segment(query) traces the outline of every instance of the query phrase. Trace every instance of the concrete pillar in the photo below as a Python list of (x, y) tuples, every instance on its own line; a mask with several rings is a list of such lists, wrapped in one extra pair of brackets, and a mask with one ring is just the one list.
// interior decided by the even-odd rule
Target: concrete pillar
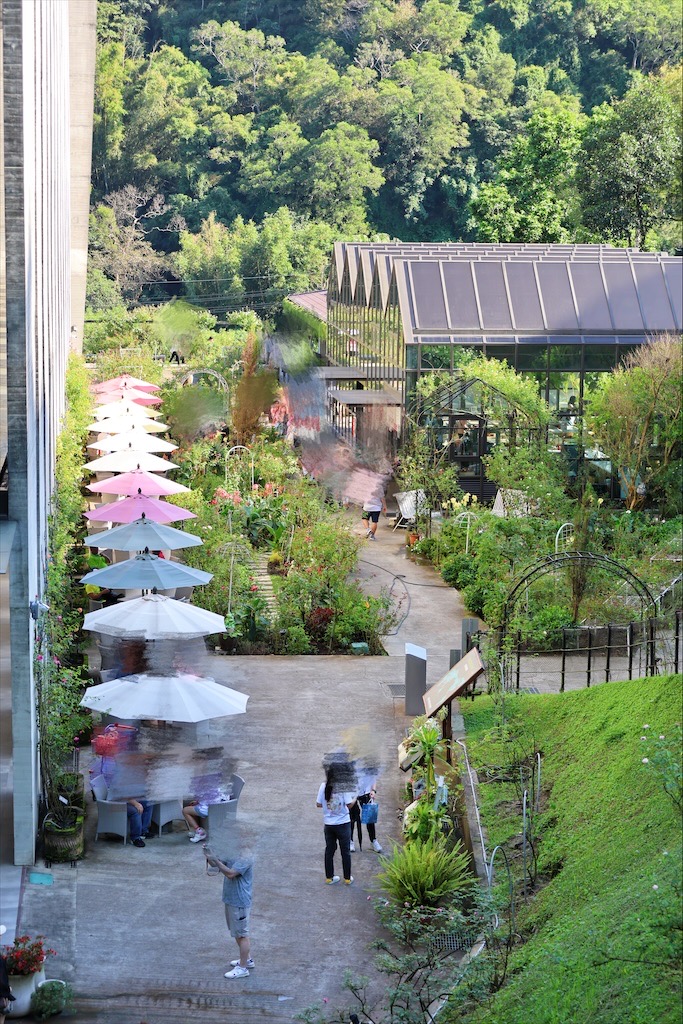
[(82, 353), (86, 289), (89, 215), (90, 198), (96, 50), (96, 28), (97, 0), (69, 0), (70, 119), (71, 207), (71, 295), (70, 338), (72, 350)]
[(425, 711), (422, 697), (426, 690), (427, 653), (425, 649), (406, 642), (405, 647), (405, 714), (415, 716), (424, 715)]

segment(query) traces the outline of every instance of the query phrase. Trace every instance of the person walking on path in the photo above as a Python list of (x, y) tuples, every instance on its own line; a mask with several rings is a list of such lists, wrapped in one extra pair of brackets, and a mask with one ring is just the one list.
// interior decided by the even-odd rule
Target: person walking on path
[(334, 884), (340, 881), (339, 876), (334, 874), (334, 856), (338, 845), (341, 854), (344, 883), (348, 885), (352, 884), (350, 847), (351, 837), (351, 823), (350, 812), (356, 801), (356, 793), (352, 791), (335, 791), (333, 765), (327, 771), (326, 782), (320, 785), (316, 806), (323, 809), (325, 844), (324, 866), (326, 884)]
[(207, 848), (205, 854), (209, 865), (217, 868), (224, 877), (223, 882), (222, 901), (224, 905), (226, 922), (230, 934), (236, 941), (240, 956), (230, 962), (231, 969), (223, 975), (230, 979), (248, 977), (255, 964), (251, 954), (249, 933), (250, 929), (250, 915), (252, 900), (253, 858), (247, 850), (234, 857), (228, 856), (221, 859), (216, 856)]
[[(364, 521), (367, 521), (368, 526), (366, 534), (367, 539), (374, 541), (381, 511), (386, 513), (385, 491), (386, 489), (384, 481), (381, 477), (374, 483), (368, 496), (363, 505)], [(367, 514), (367, 520), (364, 518)]]
[[(362, 850), (362, 825), (361, 818), (363, 806), (374, 801), (376, 797), (377, 773), (366, 770), (358, 769), (358, 798), (351, 811), (352, 837), (350, 846), (351, 852), (355, 852), (353, 840), (353, 833), (354, 825), (357, 826), (359, 850)], [(366, 828), (373, 850), (378, 853), (382, 853), (382, 847), (376, 837), (376, 828), (374, 822), (367, 822)]]

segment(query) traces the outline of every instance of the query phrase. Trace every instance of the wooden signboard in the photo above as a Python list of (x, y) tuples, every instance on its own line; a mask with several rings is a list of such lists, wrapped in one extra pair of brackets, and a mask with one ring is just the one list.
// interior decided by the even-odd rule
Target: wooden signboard
[(423, 694), (423, 701), (426, 713), (429, 717), (457, 697), (466, 694), (469, 685), (473, 688), (476, 679), (485, 671), (478, 648), (473, 648), (436, 683)]

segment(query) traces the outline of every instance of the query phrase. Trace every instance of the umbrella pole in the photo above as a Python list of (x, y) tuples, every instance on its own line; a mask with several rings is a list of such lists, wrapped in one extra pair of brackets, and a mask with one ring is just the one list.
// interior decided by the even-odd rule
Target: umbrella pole
[(231, 612), (232, 586), (233, 582), (233, 570), (235, 554), (235, 547), (234, 542), (231, 547), (231, 555), (229, 575), (228, 611), (229, 615)]

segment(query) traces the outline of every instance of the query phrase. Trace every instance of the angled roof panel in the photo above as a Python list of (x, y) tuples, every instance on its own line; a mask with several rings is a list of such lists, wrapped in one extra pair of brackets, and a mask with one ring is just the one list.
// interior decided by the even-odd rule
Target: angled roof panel
[(489, 263), (478, 262), (474, 264), (475, 274), (483, 327), (490, 330), (503, 329), (509, 330), (512, 326), (512, 321), (501, 263), (497, 261)]
[(683, 329), (683, 260), (676, 258), (663, 260), (662, 264), (666, 279), (673, 309), (677, 330)]
[(510, 262), (505, 264), (505, 273), (507, 277), (514, 317), (515, 327), (521, 330), (545, 330), (542, 310), (532, 263), (528, 260), (524, 262)]
[(569, 264), (569, 273), (572, 280), (579, 312), (579, 322), (582, 329), (587, 330), (611, 330), (613, 325), (611, 320), (610, 313), (599, 264), (597, 261), (574, 263)]
[(646, 328), (653, 331), (675, 330), (675, 322), (660, 262), (649, 262), (645, 263), (636, 262), (633, 267), (635, 275), (637, 288)]
[(442, 264), (448, 307), (450, 326), (457, 330), (477, 329), (481, 328), (471, 269), (469, 262), (449, 262)]
[(539, 262), (536, 268), (549, 330), (576, 330), (578, 326), (577, 316), (569, 280), (567, 264), (563, 262)]
[(424, 261), (407, 263), (412, 281), (412, 295), (415, 314), (414, 326), (420, 330), (448, 330), (448, 323), (445, 299), (439, 267), (439, 263), (434, 261)]
[(603, 268), (614, 325), (617, 330), (638, 330), (642, 331), (645, 327), (640, 309), (631, 267), (629, 263), (604, 262)]

